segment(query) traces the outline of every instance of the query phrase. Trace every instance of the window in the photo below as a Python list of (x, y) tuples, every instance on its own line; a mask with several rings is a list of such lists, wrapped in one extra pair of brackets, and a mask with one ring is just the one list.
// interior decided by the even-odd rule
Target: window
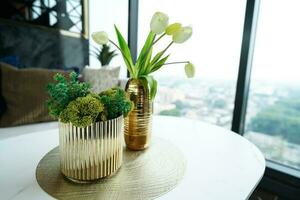
[[(124, 38), (127, 38), (128, 24), (128, 1), (108, 0), (110, 1), (104, 0), (89, 0), (89, 16), (90, 36), (93, 32), (100, 31), (106, 31), (109, 36), (112, 40), (117, 42), (117, 40), (114, 28), (114, 24), (116, 24), (122, 32)], [(120, 77), (125, 78), (127, 75), (127, 70), (124, 63), (122, 57), (118, 51), (119, 55), (112, 60), (111, 65), (114, 66), (121, 66)], [(90, 56), (90, 66), (95, 67), (101, 66), (100, 65), (99, 61), (92, 56)], [(92, 40), (90, 40), (90, 45), (98, 46), (93, 40)], [(110, 47), (114, 48), (111, 44)]]
[(0, 17), (12, 20), (21, 21), (28, 23), (59, 29), (70, 31), (76, 33), (86, 34), (87, 24), (84, 23), (85, 19), (86, 9), (85, 4), (87, 0), (66, 0), (62, 1), (52, 0), (31, 0), (30, 2), (26, 1), (14, 0), (8, 1), (2, 1), (0, 11)]
[(300, 42), (300, 26), (298, 26), (300, 17), (300, 2), (296, 0), (282, 1), (265, 0), (261, 1), (253, 62), (251, 83), (248, 104), (246, 119), (245, 137), (246, 137), (258, 146), (269, 160), (295, 168), (300, 170), (300, 72), (300, 62), (299, 58)]
[[(154, 107), (155, 114), (165, 115), (180, 116), (189, 118), (198, 119), (231, 129), (232, 115), (234, 104), (235, 93), (243, 27), (246, 2), (245, 0), (241, 1), (230, 0), (226, 1), (220, 0), (213, 0), (209, 1), (203, 0), (198, 1), (188, 0), (183, 1), (179, 0), (168, 0), (164, 1), (154, 0), (150, 1), (139, 1), (138, 49), (141, 49), (149, 30), (150, 19), (154, 12), (159, 11), (167, 13), (170, 18), (170, 23), (181, 22), (185, 25), (192, 25), (194, 32), (192, 38), (182, 45), (174, 45), (170, 51), (171, 55), (169, 61), (183, 61), (188, 60), (194, 63), (196, 67), (196, 77), (192, 79), (185, 78), (184, 71), (184, 65), (167, 65), (161, 70), (154, 75), (158, 82), (158, 92)], [(161, 44), (157, 44), (157, 49), (162, 49), (166, 45), (163, 40)]]
[[(219, 0), (206, 1), (202, 0), (194, 2), (190, 0), (182, 1), (139, 1), (138, 47), (140, 50), (144, 40), (149, 26), (150, 17), (156, 10), (168, 13), (171, 19), (171, 23), (181, 19), (183, 23), (193, 24), (194, 32), (192, 39), (182, 46), (172, 49), (172, 60), (191, 59), (197, 67), (196, 79), (189, 80), (185, 79), (182, 70), (183, 66), (169, 66), (155, 75), (159, 82), (159, 89), (155, 104), (155, 110), (156, 114), (172, 115), (195, 118), (229, 128), (233, 117), (232, 129), (243, 135), (258, 146), (265, 153), (265, 157), (268, 159), (266, 172), (259, 186), (269, 191), (273, 191), (284, 198), (294, 198), (299, 193), (300, 163), (300, 113), (300, 98), (299, 60), (297, 59), (300, 46), (299, 10), (300, 4), (297, 0), (267, 0), (223, 1)], [(258, 31), (256, 35), (256, 44), (254, 48), (254, 59), (252, 63), (252, 45), (255, 38), (255, 25), (258, 21)], [(243, 92), (248, 92), (251, 63), (253, 67), (249, 94)], [(218, 112), (224, 112), (229, 119), (222, 121)], [(225, 105), (218, 102), (216, 107), (215, 102), (225, 97)], [(237, 73), (239, 59), (241, 61), (240, 74)], [(233, 101), (235, 101), (235, 112), (232, 114)], [(242, 52), (240, 47), (242, 34), (243, 38)], [(235, 89), (237, 77), (239, 76), (238, 87)], [(247, 111), (243, 109), (247, 104)], [(237, 89), (236, 100), (234, 96)], [(260, 14), (257, 19), (258, 10)]]

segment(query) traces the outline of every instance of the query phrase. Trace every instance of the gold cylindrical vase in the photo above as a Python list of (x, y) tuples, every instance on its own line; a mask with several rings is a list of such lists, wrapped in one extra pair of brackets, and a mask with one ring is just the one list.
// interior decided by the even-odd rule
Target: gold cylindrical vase
[(75, 182), (88, 182), (97, 180), (97, 179), (105, 177), (114, 173), (119, 169), (122, 163), (122, 147), (123, 135), (123, 116), (107, 121), (93, 123), (89, 126), (83, 128), (77, 127), (69, 123), (59, 123), (59, 139), (60, 161), (60, 166), (62, 174), (67, 178)]
[(127, 148), (134, 150), (142, 150), (148, 147), (150, 143), (152, 127), (152, 102), (150, 99), (150, 94), (147, 85), (143, 84), (142, 80), (138, 79), (130, 79), (126, 85), (125, 90), (130, 97), (130, 100), (134, 102), (134, 108), (124, 120), (124, 127), (125, 127), (124, 131), (125, 141)]

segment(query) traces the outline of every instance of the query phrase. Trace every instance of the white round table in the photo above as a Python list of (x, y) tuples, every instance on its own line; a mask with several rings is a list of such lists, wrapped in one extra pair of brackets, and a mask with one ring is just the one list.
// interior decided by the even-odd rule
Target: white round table
[[(158, 199), (171, 200), (193, 199), (218, 200), (222, 199), (239, 200), (248, 199), (262, 177), (265, 169), (265, 160), (262, 154), (254, 145), (244, 138), (228, 130), (212, 125), (193, 120), (181, 118), (158, 116), (154, 116), (153, 123), (153, 135), (166, 139), (175, 144), (183, 153), (187, 160), (187, 168), (183, 179), (177, 187), (168, 193)], [(48, 130), (46, 125), (41, 130), (30, 133), (0, 138), (0, 189), (1, 199), (20, 200), (24, 200), (28, 199), (33, 200), (54, 199), (39, 187), (35, 175), (36, 166), (43, 156), (49, 151), (58, 145), (58, 129), (53, 127), (53, 122)], [(18, 127), (20, 131), (23, 127)]]

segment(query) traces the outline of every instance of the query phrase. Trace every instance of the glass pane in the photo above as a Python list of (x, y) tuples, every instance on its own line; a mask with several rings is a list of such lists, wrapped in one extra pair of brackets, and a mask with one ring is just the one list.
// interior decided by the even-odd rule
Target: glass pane
[[(162, 1), (158, 0), (153, 0), (149, 1), (140, 1), (139, 16), (139, 26), (138, 43), (139, 49), (141, 49), (149, 30), (151, 18), (154, 12), (159, 11), (167, 13), (170, 18), (170, 23), (180, 22), (184, 25), (193, 25), (193, 34), (192, 38), (182, 45), (173, 45), (170, 51), (171, 55), (169, 61), (189, 61), (193, 62), (196, 68), (196, 77), (192, 79), (185, 78), (184, 69), (184, 64), (174, 65), (166, 65), (158, 72), (154, 74), (158, 82), (158, 94), (155, 101), (154, 111), (156, 114), (177, 116), (198, 119), (228, 128), (231, 128), (232, 114), (233, 110), (237, 76), (239, 61), (244, 17), (246, 1), (225, 0), (201, 0), (197, 1), (191, 0), (166, 0)], [(166, 37), (166, 40), (156, 44), (156, 49), (162, 50), (171, 39)]]
[[(128, 1), (110, 0), (109, 1), (105, 0), (89, 0), (89, 20), (90, 42), (90, 49), (92, 48), (91, 45), (98, 46), (91, 38), (91, 33), (98, 31), (106, 31), (109, 36), (113, 41), (117, 42), (116, 35), (114, 29), (114, 23), (118, 26), (123, 35), (125, 39), (127, 39), (128, 31)], [(124, 78), (127, 77), (127, 70), (125, 66), (124, 62), (119, 52), (119, 55), (113, 58), (110, 64), (112, 66), (121, 66), (120, 77)], [(91, 55), (90, 58), (90, 66), (95, 67), (99, 67), (101, 66), (99, 62), (95, 57)], [(111, 44), (110, 47), (114, 48)]]
[(300, 78), (299, 80), (300, 68), (299, 52), (300, 44), (300, 26), (298, 26), (300, 17), (300, 2), (296, 0), (265, 0), (261, 2), (256, 40), (255, 51), (253, 63), (252, 76), (248, 106), (247, 110), (245, 136), (259, 147), (264, 152), (267, 159), (296, 168), (300, 169)]

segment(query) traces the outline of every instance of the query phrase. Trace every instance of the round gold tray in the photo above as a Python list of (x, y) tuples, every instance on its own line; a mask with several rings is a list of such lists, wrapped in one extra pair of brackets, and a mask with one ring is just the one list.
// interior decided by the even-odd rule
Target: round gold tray
[(152, 143), (149, 148), (143, 151), (131, 151), (124, 148), (123, 163), (120, 169), (113, 175), (90, 184), (77, 184), (66, 180), (60, 172), (59, 159), (59, 151), (58, 146), (45, 155), (43, 159), (39, 163), (36, 170), (36, 177), (40, 187), (50, 195), (58, 199), (71, 199), (69, 200), (83, 199), (87, 200), (92, 199), (104, 199), (139, 200), (154, 199), (166, 193), (174, 188), (182, 178), (185, 171), (186, 161), (183, 155), (179, 149), (171, 143), (165, 140), (158, 138), (153, 138)]

